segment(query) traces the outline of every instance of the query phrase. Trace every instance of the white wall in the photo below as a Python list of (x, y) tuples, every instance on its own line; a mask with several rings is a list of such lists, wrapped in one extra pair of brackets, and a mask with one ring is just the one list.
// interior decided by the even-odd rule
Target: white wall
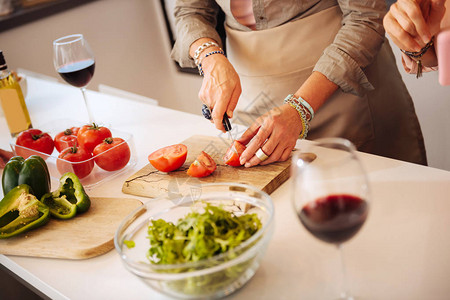
[[(59, 78), (53, 67), (52, 48), (52, 41), (61, 36), (76, 33), (83, 33), (86, 37), (96, 55), (96, 68), (94, 76), (88, 88), (96, 90), (100, 83), (152, 98), (157, 99), (162, 106), (198, 113), (200, 105), (196, 106), (192, 105), (197, 98), (195, 91), (200, 87), (201, 80), (198, 76), (183, 74), (177, 71), (174, 64), (169, 58), (170, 46), (165, 27), (159, 1), (155, 0), (100, 0), (0, 33), (0, 48), (4, 51), (5, 57), (10, 68), (21, 68)], [(196, 95), (190, 98), (186, 95)], [(183, 87), (179, 86), (182, 81)]]
[[(163, 106), (193, 113), (200, 114), (200, 105), (197, 94), (201, 84), (201, 77), (178, 72), (169, 57), (170, 45), (168, 40), (159, 2), (158, 0), (101, 0), (81, 6), (59, 14), (0, 33), (0, 48), (4, 50), (9, 66), (13, 68), (19, 67), (50, 76), (57, 77), (52, 61), (52, 42), (55, 38), (72, 33), (84, 33), (96, 54), (97, 61), (95, 74), (89, 88), (94, 89), (101, 83), (156, 99)], [(417, 79), (412, 75), (406, 74), (401, 66), (399, 51), (393, 46), (405, 82), (414, 100), (418, 116), (422, 126), (430, 166), (450, 170), (450, 117), (450, 87), (440, 87), (437, 80), (437, 73), (425, 74), (423, 78)]]

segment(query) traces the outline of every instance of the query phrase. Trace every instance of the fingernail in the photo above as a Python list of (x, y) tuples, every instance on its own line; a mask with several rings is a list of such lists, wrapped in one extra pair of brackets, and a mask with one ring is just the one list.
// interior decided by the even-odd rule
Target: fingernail
[(245, 162), (245, 167), (248, 168), (252, 166), (248, 161), (246, 164)]
[(228, 112), (227, 113), (228, 117), (231, 118), (233, 117), (233, 113), (234, 112), (230, 111)]
[(246, 163), (246, 159), (245, 159), (241, 157), (240, 160), (240, 164), (243, 165)]
[(429, 42), (431, 40), (431, 36), (427, 34), (425, 35), (424, 36), (423, 34), (422, 39), (425, 44)]

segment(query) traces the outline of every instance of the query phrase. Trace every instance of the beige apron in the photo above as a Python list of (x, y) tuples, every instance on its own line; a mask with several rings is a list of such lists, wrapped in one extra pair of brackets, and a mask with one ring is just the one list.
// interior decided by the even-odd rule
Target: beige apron
[[(266, 112), (274, 107), (280, 106), (287, 95), (295, 92), (310, 75), (316, 63), (327, 46), (333, 42), (336, 34), (341, 27), (342, 13), (338, 5), (313, 15), (266, 30), (256, 31), (237, 31), (226, 26), (227, 38), (227, 56), (241, 78), (242, 92), (233, 121), (249, 125)], [(362, 97), (342, 92), (339, 88), (317, 112), (311, 124), (311, 129), (308, 135), (308, 139), (337, 136), (349, 139), (362, 151), (426, 165), (426, 158), (422, 135), (411, 99), (401, 79), (391, 49), (386, 41), (372, 65), (363, 70), (375, 88)]]

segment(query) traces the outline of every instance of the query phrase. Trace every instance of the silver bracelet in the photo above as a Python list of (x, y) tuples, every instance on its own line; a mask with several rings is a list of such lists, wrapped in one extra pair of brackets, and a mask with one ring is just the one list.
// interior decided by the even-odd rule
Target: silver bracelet
[(219, 45), (217, 43), (213, 42), (206, 42), (199, 46), (195, 51), (194, 56), (193, 58), (196, 65), (198, 65), (199, 62), (198, 61), (200, 54), (206, 49), (213, 46), (219, 47)]

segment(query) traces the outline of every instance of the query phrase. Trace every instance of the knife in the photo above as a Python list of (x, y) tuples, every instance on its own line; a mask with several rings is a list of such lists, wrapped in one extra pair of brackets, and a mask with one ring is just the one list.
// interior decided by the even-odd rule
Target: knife
[[(226, 113), (225, 113), (223, 117), (222, 123), (225, 129), (228, 134), (230, 140), (233, 142), (234, 140), (231, 134), (231, 131), (232, 127), (228, 117)], [(203, 104), (202, 107), (202, 113), (205, 118), (209, 120), (211, 120), (211, 111), (209, 107), (205, 104)]]

